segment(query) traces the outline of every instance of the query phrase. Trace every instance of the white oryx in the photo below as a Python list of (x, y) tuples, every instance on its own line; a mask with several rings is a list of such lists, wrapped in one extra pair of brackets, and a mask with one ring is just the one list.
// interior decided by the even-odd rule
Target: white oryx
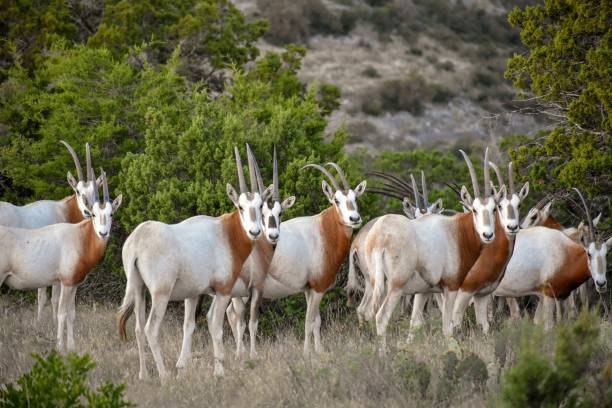
[(553, 326), (552, 316), (556, 299), (565, 299), (572, 292), (591, 277), (598, 292), (604, 292), (607, 286), (606, 275), (606, 252), (612, 245), (612, 238), (603, 241), (596, 235), (592, 219), (585, 201), (580, 192), (576, 189), (582, 201), (589, 225), (588, 236), (584, 237), (583, 245), (575, 242), (561, 231), (546, 227), (538, 226), (525, 229), (518, 235), (514, 253), (504, 277), (494, 293), (495, 296), (516, 297), (531, 295), (538, 295), (543, 299), (544, 315), (544, 324), (547, 329)]
[[(437, 292), (442, 291), (444, 295), (443, 316), (443, 331), (448, 337), (453, 331), (453, 324), (457, 324), (455, 319), (463, 310), (473, 295), (496, 284), (508, 256), (510, 244), (496, 214), (497, 204), (505, 193), (505, 185), (493, 197), (490, 192), (490, 180), (487, 148), (484, 163), (485, 182), (484, 195), (481, 196), (475, 171), (471, 162), (465, 153), (461, 151), (468, 166), (476, 198), (472, 199), (464, 185), (461, 190), (462, 203), (470, 212), (451, 216), (429, 215), (413, 221), (398, 215), (384, 215), (372, 228), (366, 240), (366, 262), (373, 278), (373, 298), (371, 305), (376, 312), (377, 333), (381, 338), (382, 351), (386, 350), (386, 327), (393, 311), (402, 294)], [(456, 300), (460, 300), (458, 310)]]
[[(321, 320), (319, 308), (324, 293), (335, 284), (337, 274), (348, 253), (352, 231), (362, 224), (356, 200), (365, 191), (366, 181), (362, 181), (353, 191), (341, 169), (336, 163), (327, 163), (335, 168), (342, 183), (342, 188), (327, 169), (317, 164), (308, 164), (302, 168), (314, 168), (319, 170), (329, 179), (331, 186), (323, 179), (321, 187), (331, 206), (317, 215), (295, 218), (282, 222), (282, 236), (275, 249), (263, 286), (262, 297), (270, 299), (276, 299), (302, 292), (306, 295), (307, 306), (305, 324), (304, 354), (309, 354), (311, 347), (311, 337), (314, 338), (314, 349), (316, 353), (322, 352), (320, 330)], [(251, 338), (255, 339), (258, 315), (254, 314), (255, 321), (248, 322)]]
[[(194, 331), (195, 315), (199, 296), (203, 294), (214, 294), (214, 300), (209, 313), (208, 325), (212, 340), (215, 361), (214, 374), (221, 377), (224, 373), (223, 330), (224, 312), (231, 298), (232, 289), (239, 278), (242, 266), (250, 254), (255, 242), (262, 234), (261, 210), (272, 190), (271, 185), (260, 196), (256, 180), (254, 159), (248, 158), (252, 190), (247, 190), (239, 151), (235, 146), (234, 151), (238, 174), (239, 194), (229, 182), (226, 187), (227, 194), (237, 210), (218, 217), (199, 215), (171, 225), (156, 221), (146, 221), (137, 226), (127, 239), (123, 247), (122, 258), (127, 278), (126, 291), (119, 314), (119, 334), (125, 339), (125, 323), (135, 308), (136, 332), (140, 363), (139, 379), (147, 376), (145, 353), (145, 335), (153, 355), (162, 383), (168, 377), (158, 340), (160, 327), (169, 301), (185, 300), (185, 323), (184, 332), (188, 334)], [(184, 343), (177, 365), (181, 369), (191, 357), (190, 344)], [(145, 286), (150, 293), (152, 298), (152, 306), (145, 326)], [(184, 342), (192, 337), (185, 335)]]
[[(67, 179), (75, 194), (60, 200), (41, 200), (22, 206), (17, 206), (7, 202), (0, 202), (0, 225), (9, 227), (29, 229), (35, 229), (58, 223), (78, 223), (92, 215), (89, 209), (93, 202), (94, 189), (92, 179), (90, 149), (86, 143), (86, 156), (87, 180), (83, 176), (83, 171), (77, 155), (73, 148), (66, 141), (59, 141), (66, 146), (73, 159), (77, 170), (78, 182), (68, 171)], [(44, 306), (47, 300), (47, 287), (38, 289), (38, 310), (37, 319), (41, 320)], [(56, 321), (57, 306), (59, 299), (59, 283), (52, 287), (52, 298), (53, 320)], [(101, 184), (101, 179), (97, 179), (97, 184)]]
[(104, 200), (99, 199), (95, 177), (91, 168), (93, 190), (94, 194), (89, 209), (91, 217), (76, 224), (62, 223), (50, 225), (39, 229), (26, 229), (6, 227), (0, 227), (0, 282), (13, 289), (25, 290), (41, 288), (60, 283), (61, 289), (59, 298), (57, 344), (60, 351), (64, 351), (64, 327), (66, 327), (67, 349), (74, 350), (73, 324), (75, 317), (75, 296), (77, 287), (86, 277), (89, 272), (102, 259), (108, 240), (112, 223), (112, 215), (121, 204), (122, 196), (118, 196), (112, 203), (109, 198), (107, 180), (103, 170), (101, 177), (104, 193)]
[[(425, 215), (436, 214), (443, 212), (442, 199), (436, 200), (433, 204), (429, 204), (424, 172), (421, 172), (423, 195), (419, 193), (414, 177), (411, 175), (411, 185), (397, 177), (383, 172), (372, 172), (368, 174), (387, 180), (383, 188), (370, 188), (366, 191), (397, 198), (402, 201), (404, 213), (408, 219), (417, 219)], [(372, 316), (367, 313), (371, 311), (370, 304), (372, 293), (371, 278), (365, 262), (365, 240), (371, 228), (381, 217), (376, 217), (363, 226), (353, 240), (349, 254), (349, 268), (347, 284), (345, 288), (350, 295), (354, 292), (363, 291), (363, 297), (357, 309), (358, 318), (361, 324), (364, 320), (371, 320)], [(364, 284), (364, 288), (360, 287), (355, 265), (357, 265)], [(414, 197), (414, 206), (410, 201), (408, 197), (412, 193)], [(421, 204), (420, 195), (423, 199), (423, 207)]]

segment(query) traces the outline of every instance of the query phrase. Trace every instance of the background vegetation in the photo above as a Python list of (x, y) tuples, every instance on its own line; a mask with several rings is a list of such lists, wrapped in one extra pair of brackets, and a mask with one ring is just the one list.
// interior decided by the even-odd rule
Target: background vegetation
[[(430, 184), (430, 201), (441, 196), (447, 209), (461, 210), (454, 193), (444, 182), (467, 183), (467, 171), (456, 150), (464, 147), (479, 164), (485, 144), (459, 139), (447, 144), (448, 149), (354, 150), (348, 154), (344, 144), (353, 136), (346, 126), (329, 127), (331, 116), (341, 104), (341, 89), (331, 83), (306, 83), (298, 77), (312, 35), (335, 36), (349, 32), (358, 24), (371, 24), (381, 42), (401, 38), (411, 44), (410, 56), (423, 55), (418, 36), (428, 35), (481, 62), (479, 69), (465, 77), (473, 99), (484, 104), (493, 99), (508, 102), (495, 108), (522, 109), (552, 118), (551, 125), (536, 136), (494, 134), (490, 143), (496, 162), (516, 161), (516, 179), (531, 182), (532, 192), (524, 209), (548, 193), (563, 193), (577, 186), (587, 193), (594, 213), (604, 212), (599, 234), (610, 235), (612, 147), (610, 110), (612, 105), (611, 69), (612, 9), (608, 1), (548, 0), (537, 6), (526, 0), (510, 15), (508, 24), (504, 17), (444, 1), (344, 1), (300, 0), (290, 7), (282, 1), (257, 0), (263, 19), (248, 18), (228, 0), (50, 2), (0, 1), (0, 199), (20, 204), (42, 199), (58, 199), (70, 193), (64, 176), (74, 165), (59, 140), (67, 140), (82, 153), (84, 142), (92, 143), (94, 164), (106, 168), (112, 195), (124, 193), (124, 204), (117, 216), (106, 257), (78, 295), (116, 303), (123, 293), (123, 275), (119, 248), (132, 229), (146, 218), (174, 222), (199, 213), (218, 215), (230, 209), (223, 185), (236, 179), (231, 149), (236, 144), (244, 151), (244, 142), (252, 144), (266, 178), (270, 179), (272, 145), (279, 147), (282, 195), (297, 194), (298, 200), (286, 217), (312, 214), (328, 206), (320, 190), (320, 174), (297, 170), (306, 162), (338, 161), (356, 184), (369, 169), (388, 170), (405, 177), (424, 169)], [(381, 79), (381, 85), (364, 95), (359, 108), (379, 117), (394, 112), (409, 112), (418, 117), (429, 104), (444, 104), (456, 97), (455, 90), (411, 72), (401, 79), (385, 79), (374, 67), (362, 66), (363, 76)], [(305, 305), (302, 295), (264, 304), (261, 324), (263, 336), (278, 335), (278, 328), (290, 327), (300, 336)], [(366, 220), (387, 211), (400, 211), (400, 204), (368, 194), (358, 203)], [(353, 316), (342, 291), (337, 288), (324, 298), (323, 310), (335, 318)], [(398, 370), (415, 392), (424, 392), (427, 376), (418, 361)], [(509, 50), (517, 53), (507, 63), (506, 74), (526, 100), (521, 106), (512, 100), (501, 74)], [(563, 224), (576, 225), (583, 216), (560, 201), (554, 213)], [(450, 73), (456, 69), (453, 62), (439, 60), (427, 54), (428, 63)], [(264, 38), (283, 48), (263, 53), (259, 47)], [(567, 374), (542, 366), (557, 381)], [(608, 294), (604, 301), (610, 307), (612, 299)], [(511, 387), (529, 387), (516, 381)], [(401, 357), (413, 363), (412, 354)]]

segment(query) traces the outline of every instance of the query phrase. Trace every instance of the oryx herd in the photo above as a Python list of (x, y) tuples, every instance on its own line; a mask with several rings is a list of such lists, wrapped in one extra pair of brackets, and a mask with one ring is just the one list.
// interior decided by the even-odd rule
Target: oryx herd
[[(301, 169), (314, 169), (323, 173), (322, 190), (331, 205), (319, 214), (281, 221), (283, 211), (294, 204), (296, 197), (280, 198), (277, 153), (274, 148), (272, 184), (266, 187), (252, 149), (246, 146), (250, 186), (246, 183), (240, 152), (233, 147), (238, 177), (238, 192), (229, 182), (225, 190), (236, 210), (218, 217), (199, 215), (171, 225), (156, 221), (144, 221), (133, 230), (123, 245), (122, 259), (127, 281), (125, 296), (118, 315), (119, 335), (126, 339), (126, 322), (135, 313), (135, 330), (140, 362), (139, 379), (147, 377), (146, 348), (148, 344), (163, 382), (168, 376), (158, 339), (168, 302), (182, 300), (185, 306), (182, 347), (176, 367), (180, 370), (189, 363), (198, 306), (204, 295), (213, 297), (207, 320), (214, 353), (214, 375), (224, 375), (223, 324), (227, 315), (239, 356), (245, 353), (244, 343), (246, 303), (250, 300), (248, 326), (251, 356), (255, 355), (259, 307), (263, 298), (280, 298), (302, 292), (306, 298), (304, 353), (322, 352), (320, 304), (325, 293), (334, 286), (339, 271), (348, 254), (349, 266), (347, 292), (364, 291), (357, 313), (360, 321), (374, 319), (382, 353), (386, 350), (386, 328), (393, 312), (402, 297), (414, 294), (409, 336), (424, 322), (424, 307), (433, 294), (441, 310), (443, 334), (450, 337), (461, 324), (466, 309), (473, 300), (477, 320), (485, 333), (489, 331), (488, 304), (492, 296), (506, 297), (513, 318), (521, 315), (516, 298), (536, 294), (540, 299), (535, 318), (549, 328), (553, 323), (553, 312), (563, 299), (573, 299), (572, 292), (592, 277), (598, 292), (606, 291), (606, 253), (612, 242), (601, 238), (595, 228), (600, 217), (592, 219), (583, 196), (577, 189), (588, 225), (582, 223), (576, 228), (563, 228), (550, 214), (551, 201), (543, 200), (520, 223), (519, 208), (529, 191), (529, 182), (517, 191), (510, 162), (506, 184), (498, 167), (489, 160), (487, 148), (484, 158), (484, 183), (481, 190), (473, 164), (462, 150), (473, 186), (473, 197), (465, 186), (457, 190), (464, 212), (445, 216), (441, 199), (429, 204), (425, 174), (421, 174), (422, 192), (413, 176), (410, 183), (385, 172), (371, 172), (385, 184), (367, 191), (402, 199), (405, 215), (387, 214), (369, 221), (352, 240), (353, 231), (363, 224), (356, 200), (367, 190), (365, 180), (352, 189), (342, 169), (336, 163), (308, 164)], [(53, 315), (57, 322), (57, 345), (60, 350), (74, 350), (75, 289), (102, 258), (111, 232), (112, 217), (122, 203), (122, 195), (111, 200), (104, 170), (97, 179), (90, 158), (90, 147), (86, 144), (86, 178), (74, 148), (62, 141), (74, 160), (78, 181), (68, 171), (68, 182), (76, 194), (59, 201), (40, 201), (21, 207), (0, 201), (0, 283), (17, 290), (38, 289), (38, 317), (42, 314), (48, 286), (52, 287)], [(151, 295), (151, 308), (146, 318), (146, 291)], [(496, 173), (497, 184), (490, 179), (490, 168)]]

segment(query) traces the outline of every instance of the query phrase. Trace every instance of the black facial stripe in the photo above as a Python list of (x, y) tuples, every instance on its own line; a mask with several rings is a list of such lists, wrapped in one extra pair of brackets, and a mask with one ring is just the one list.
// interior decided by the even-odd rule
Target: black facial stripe
[(254, 208), (249, 208), (249, 217), (252, 222), (255, 222), (256, 220), (256, 212)]
[(483, 225), (486, 226), (490, 226), (491, 224), (489, 213), (488, 211), (483, 211)]
[(348, 210), (350, 211), (354, 211), (355, 209), (355, 208), (352, 202), (348, 200), (346, 200), (346, 205)]
[(269, 216), (268, 228), (276, 228), (277, 226), (276, 218), (272, 215)]
[(511, 205), (510, 204), (507, 208), (508, 214), (508, 218), (514, 219), (515, 218), (515, 214), (514, 207)]

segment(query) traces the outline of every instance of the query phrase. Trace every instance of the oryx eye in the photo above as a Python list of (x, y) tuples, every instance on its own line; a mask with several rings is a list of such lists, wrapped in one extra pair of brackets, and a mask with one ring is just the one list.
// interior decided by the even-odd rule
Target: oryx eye
[(242, 211), (243, 211), (243, 206), (241, 205), (239, 205), (239, 210)]
[(336, 205), (340, 205), (340, 201), (336, 198), (335, 197), (334, 201)]
[(533, 215), (531, 218), (532, 221), (535, 221), (537, 217), (537, 215)]
[(478, 210), (474, 209), (473, 210), (474, 215), (477, 215), (477, 211)]
[(589, 259), (593, 258), (592, 257), (591, 253), (587, 253)]

